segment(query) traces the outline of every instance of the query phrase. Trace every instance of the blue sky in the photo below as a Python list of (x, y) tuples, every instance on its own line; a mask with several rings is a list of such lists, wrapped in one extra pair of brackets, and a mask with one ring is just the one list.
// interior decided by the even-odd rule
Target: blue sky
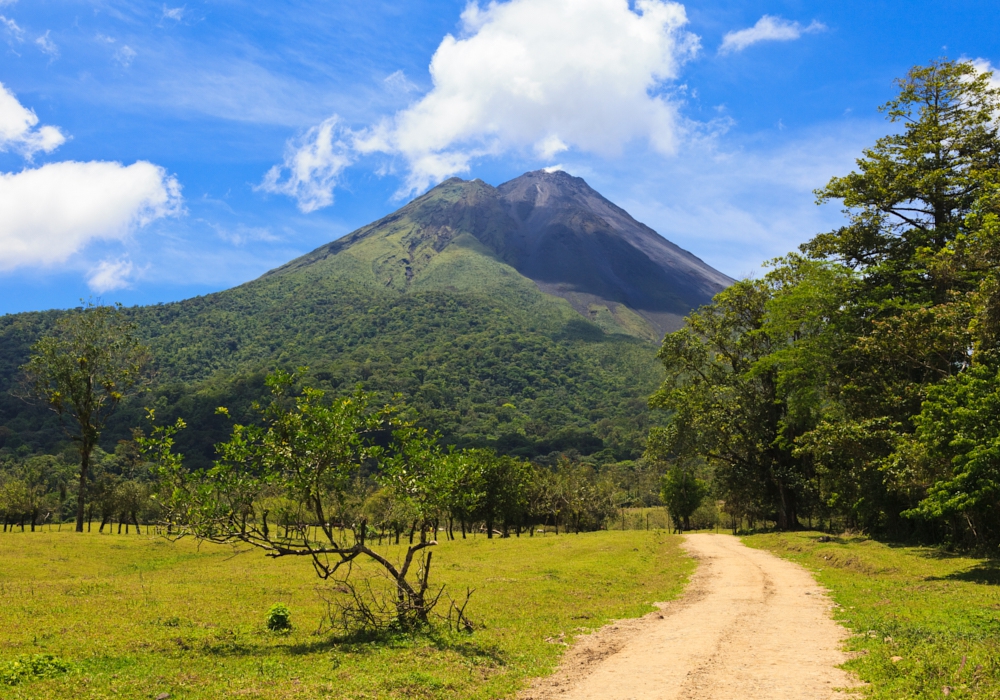
[(589, 183), (645, 223), (733, 277), (755, 274), (763, 260), (782, 254), (842, 218), (836, 206), (815, 207), (812, 190), (851, 168), (861, 149), (890, 128), (875, 109), (893, 95), (892, 81), (910, 67), (944, 56), (1000, 66), (1000, 16), (994, 2), (838, 2), (603, 0), (510, 0), (489, 6), (448, 0), (396, 2), (252, 2), (241, 0), (0, 0), (0, 313), (70, 306), (91, 295), (128, 304), (170, 301), (235, 286), (394, 210), (415, 194), (450, 174), (499, 184), (528, 170), (558, 165)]

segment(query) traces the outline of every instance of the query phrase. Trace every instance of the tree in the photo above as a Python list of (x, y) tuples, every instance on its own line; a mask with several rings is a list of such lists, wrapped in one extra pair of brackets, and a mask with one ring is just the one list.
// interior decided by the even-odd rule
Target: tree
[(51, 335), (42, 338), (32, 346), (29, 361), (23, 368), (23, 396), (41, 401), (59, 415), (71, 417), (73, 424), (66, 429), (78, 447), (80, 458), (77, 498), (76, 531), (83, 532), (91, 454), (97, 445), (108, 418), (125, 399), (145, 386), (150, 355), (149, 349), (138, 340), (136, 324), (127, 319), (120, 305), (110, 306), (89, 304), (86, 308), (68, 314), (57, 322)]
[(677, 529), (691, 530), (690, 517), (701, 505), (708, 493), (708, 486), (704, 481), (696, 477), (693, 469), (675, 462), (668, 470), (662, 480), (661, 497)]
[(796, 441), (802, 454), (811, 457), (832, 490), (829, 501), (864, 530), (906, 535), (910, 526), (900, 514), (914, 505), (932, 484), (906, 464), (922, 405), (932, 387), (969, 369), (975, 353), (995, 339), (989, 279), (994, 276), (997, 248), (989, 232), (1000, 165), (1000, 139), (997, 116), (1000, 105), (1000, 91), (990, 86), (990, 77), (968, 62), (941, 61), (914, 68), (899, 82), (899, 95), (881, 108), (890, 121), (903, 127), (865, 150), (855, 172), (833, 179), (817, 193), (819, 202), (841, 201), (849, 218), (845, 227), (815, 237), (801, 248), (811, 258), (843, 264), (855, 273), (834, 304), (827, 305), (826, 327), (817, 334), (835, 340), (821, 363), (826, 373), (817, 385), (824, 400), (819, 422)]
[[(157, 428), (151, 437), (138, 439), (140, 445), (161, 471), (169, 532), (218, 543), (242, 542), (264, 550), (268, 557), (308, 557), (320, 578), (328, 579), (346, 566), (343, 582), (349, 585), (350, 565), (360, 557), (373, 561), (390, 577), (394, 586), (396, 621), (405, 627), (426, 620), (437, 599), (428, 595), (431, 558), (428, 548), (435, 546), (433, 523), (436, 511), (435, 470), (441, 453), (433, 437), (399, 418), (399, 406), (374, 407), (370, 396), (360, 391), (329, 403), (321, 390), (305, 387), (297, 396), (292, 392), (296, 376), (280, 370), (267, 378), (273, 401), (260, 408), (260, 425), (234, 425), (230, 439), (218, 446), (218, 457), (211, 469), (186, 474), (179, 455), (173, 453), (173, 437), (184, 424)], [(359, 497), (357, 482), (366, 470), (416, 518), (413, 525), (420, 537), (408, 546), (399, 564), (369, 545), (367, 520), (347, 521), (345, 505)]]
[(925, 67), (915, 67), (898, 83), (899, 95), (881, 108), (891, 122), (903, 125), (901, 132), (881, 138), (857, 161), (858, 171), (834, 179), (817, 192), (819, 202), (840, 201), (849, 217), (847, 226), (817, 236), (801, 247), (811, 257), (841, 262), (859, 273), (858, 282), (843, 299), (844, 317), (852, 320), (851, 341), (841, 354), (836, 378), (848, 418), (859, 421), (882, 417), (898, 422), (906, 433), (912, 429), (910, 418), (919, 412), (924, 388), (968, 367), (970, 345), (969, 324), (973, 315), (970, 295), (982, 279), (982, 270), (955, 264), (956, 249), (975, 236), (981, 220), (971, 215), (995, 181), (1000, 167), (1000, 140), (996, 117), (1000, 108), (1000, 90), (990, 87), (990, 74), (980, 72), (969, 62), (936, 61)]
[(909, 301), (946, 302), (951, 280), (930, 273), (927, 253), (937, 251), (967, 232), (968, 216), (1000, 165), (1000, 145), (996, 116), (1000, 107), (1000, 90), (990, 87), (991, 74), (981, 72), (970, 62), (940, 61), (911, 69), (905, 78), (898, 80), (899, 96), (880, 107), (891, 122), (903, 124), (902, 132), (880, 138), (857, 162), (859, 171), (835, 178), (817, 192), (819, 203), (837, 199), (846, 207), (850, 222), (836, 231), (818, 235), (802, 248), (813, 257), (835, 259), (864, 272), (869, 294), (887, 299), (900, 296)]
[(649, 406), (671, 412), (668, 426), (651, 430), (646, 457), (659, 463), (703, 457), (713, 471), (716, 487), (727, 502), (743, 502), (746, 514), (768, 517), (773, 513), (780, 529), (798, 528), (798, 496), (802, 486), (801, 462), (793, 457), (788, 405), (779, 388), (779, 369), (768, 361), (782, 344), (765, 327), (767, 305), (774, 293), (768, 281), (744, 280), (719, 293), (712, 303), (689, 315), (683, 328), (666, 336), (659, 355), (668, 374), (659, 391), (651, 397)]
[(1000, 512), (1000, 368), (994, 364), (976, 366), (949, 380), (931, 388), (920, 415), (916, 417), (917, 431), (914, 439), (903, 452), (912, 466), (922, 470), (930, 486), (924, 499), (906, 515), (932, 520), (940, 519), (949, 527), (953, 541), (960, 541), (966, 533), (970, 544), (980, 547), (1000, 541)]
[(529, 465), (513, 456), (497, 455), (494, 451), (485, 449), (466, 450), (467, 457), (472, 460), (478, 483), (481, 489), (475, 514), (478, 520), (484, 521), (488, 538), (493, 538), (496, 525), (499, 521), (502, 536), (507, 538), (511, 525), (521, 525), (526, 512), (528, 486), (531, 475)]

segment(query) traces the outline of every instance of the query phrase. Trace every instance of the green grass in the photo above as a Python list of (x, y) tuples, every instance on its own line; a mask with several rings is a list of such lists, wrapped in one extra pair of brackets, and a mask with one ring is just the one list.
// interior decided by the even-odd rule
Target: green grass
[[(171, 698), (498, 698), (511, 696), (528, 678), (549, 672), (574, 634), (605, 624), (609, 619), (636, 616), (651, 610), (650, 603), (677, 596), (695, 564), (678, 549), (680, 539), (662, 532), (629, 531), (489, 540), (482, 538), (442, 543), (435, 552), (433, 579), (455, 593), (475, 588), (467, 613), (480, 627), (471, 635), (445, 632), (346, 642), (321, 629), (327, 609), (320, 595), (334, 595), (304, 560), (270, 560), (258, 552), (237, 553), (229, 548), (148, 537), (44, 532), (0, 535), (0, 669), (22, 669), (15, 685), (0, 685), (1, 698), (153, 698), (168, 692)], [(285, 634), (270, 633), (264, 625), (269, 608), (280, 601), (291, 609), (293, 629)]]
[(995, 561), (957, 556), (932, 548), (893, 546), (862, 538), (835, 538), (830, 542), (818, 542), (819, 533), (753, 535), (743, 539), (748, 545), (768, 550), (814, 570), (820, 583), (829, 589), (838, 607), (834, 616), (854, 633), (846, 647), (857, 655), (845, 667), (870, 684), (866, 694), (872, 698), (1000, 698), (1000, 565)]

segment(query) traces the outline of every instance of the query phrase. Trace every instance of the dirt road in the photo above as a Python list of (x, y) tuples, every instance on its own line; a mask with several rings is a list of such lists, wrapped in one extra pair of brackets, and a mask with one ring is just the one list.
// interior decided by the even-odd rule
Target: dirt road
[(839, 646), (847, 632), (830, 618), (831, 603), (805, 569), (767, 553), (746, 547), (737, 538), (725, 535), (697, 534), (686, 536), (685, 548), (700, 561), (686, 594), (679, 600), (661, 606), (661, 611), (637, 620), (620, 622), (581, 638), (569, 651), (556, 674), (543, 680), (521, 695), (522, 700), (770, 700), (821, 700), (851, 697), (834, 689), (858, 685), (854, 679), (836, 666), (847, 659)]

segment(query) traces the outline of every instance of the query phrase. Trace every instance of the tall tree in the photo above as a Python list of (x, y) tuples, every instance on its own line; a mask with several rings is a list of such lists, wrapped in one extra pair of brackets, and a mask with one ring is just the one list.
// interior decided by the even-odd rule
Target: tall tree
[(844, 227), (817, 236), (801, 247), (811, 258), (844, 264), (856, 273), (826, 317), (828, 324), (820, 334), (837, 336), (836, 352), (826, 357), (823, 393), (827, 402), (817, 427), (798, 441), (801, 448), (833, 475), (838, 474), (840, 504), (864, 529), (903, 533), (908, 526), (899, 516), (929, 487), (893, 453), (906, 445), (929, 388), (967, 369), (972, 358), (980, 293), (987, 270), (982, 261), (983, 200), (995, 186), (1000, 166), (1000, 139), (997, 116), (1000, 112), (1000, 91), (990, 86), (991, 75), (966, 62), (940, 61), (914, 68), (898, 81), (899, 95), (880, 108), (899, 131), (881, 138), (858, 159), (856, 172), (835, 178), (817, 192), (818, 202), (841, 201), (849, 218)]
[(137, 337), (137, 325), (126, 317), (120, 304), (112, 306), (89, 304), (84, 308), (68, 314), (57, 322), (51, 335), (45, 336), (32, 346), (28, 363), (23, 366), (22, 396), (42, 401), (60, 416), (68, 416), (72, 422), (67, 428), (71, 438), (78, 446), (80, 458), (79, 481), (77, 495), (76, 532), (83, 532), (91, 454), (97, 445), (107, 420), (124, 399), (143, 388), (148, 378), (150, 351)]
[(857, 162), (858, 171), (834, 179), (817, 192), (819, 202), (840, 201), (850, 220), (838, 230), (818, 235), (802, 247), (812, 257), (840, 262), (860, 272), (860, 282), (844, 300), (847, 313), (854, 321), (855, 341), (842, 357), (840, 373), (844, 400), (850, 403), (850, 412), (860, 420), (885, 415), (909, 425), (909, 418), (919, 412), (923, 386), (940, 380), (967, 366), (970, 341), (967, 331), (972, 312), (966, 296), (978, 283), (977, 274), (966, 274), (940, 262), (943, 253), (950, 258), (949, 247), (973, 234), (976, 220), (970, 216), (1000, 168), (1000, 138), (996, 119), (1000, 105), (1000, 91), (989, 86), (990, 74), (980, 72), (969, 62), (940, 61), (912, 69), (898, 84), (900, 94), (881, 108), (891, 122), (902, 125), (900, 132), (878, 139)]
[(658, 392), (651, 397), (649, 406), (671, 412), (668, 427), (652, 429), (646, 454), (650, 459), (668, 462), (703, 457), (714, 470), (716, 487), (730, 505), (740, 503), (745, 515), (774, 518), (780, 528), (797, 528), (798, 496), (802, 480), (798, 461), (792, 456), (792, 435), (788, 435), (788, 407), (779, 391), (778, 368), (765, 362), (777, 349), (774, 337), (765, 329), (766, 309), (774, 293), (768, 280), (744, 280), (719, 293), (711, 303), (688, 316), (685, 327), (666, 336), (659, 355), (668, 375)]

